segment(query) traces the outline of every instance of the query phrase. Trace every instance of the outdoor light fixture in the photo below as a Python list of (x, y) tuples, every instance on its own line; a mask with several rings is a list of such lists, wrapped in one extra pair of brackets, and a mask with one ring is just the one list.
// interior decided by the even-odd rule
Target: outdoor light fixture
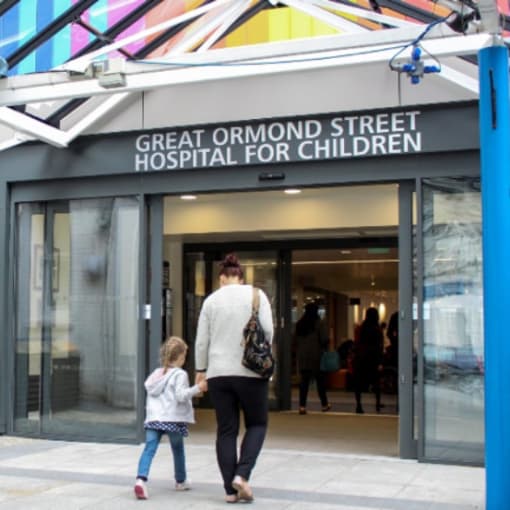
[(122, 59), (114, 58), (91, 62), (88, 66), (85, 72), (85, 76), (92, 78), (97, 78), (99, 85), (104, 88), (117, 88), (126, 86), (125, 63)]
[(117, 72), (113, 73), (100, 74), (98, 77), (98, 83), (101, 87), (109, 89), (110, 88), (124, 87), (126, 84), (126, 78), (124, 73)]
[(292, 189), (285, 189), (284, 192), (285, 193), (290, 195), (302, 193), (300, 189), (290, 188)]
[(195, 195), (187, 194), (186, 195), (182, 195), (180, 196), (181, 200), (185, 200), (189, 201), (196, 200), (197, 197)]

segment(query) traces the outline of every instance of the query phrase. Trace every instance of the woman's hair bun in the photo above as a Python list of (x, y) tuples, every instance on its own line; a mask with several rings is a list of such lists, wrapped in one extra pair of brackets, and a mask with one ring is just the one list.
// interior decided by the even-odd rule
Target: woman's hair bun
[(224, 275), (228, 277), (237, 277), (243, 279), (244, 275), (243, 270), (239, 261), (238, 257), (233, 253), (228, 253), (220, 264), (220, 275)]
[(240, 267), (239, 259), (238, 258), (234, 253), (227, 254), (223, 261), (222, 264), (223, 267)]

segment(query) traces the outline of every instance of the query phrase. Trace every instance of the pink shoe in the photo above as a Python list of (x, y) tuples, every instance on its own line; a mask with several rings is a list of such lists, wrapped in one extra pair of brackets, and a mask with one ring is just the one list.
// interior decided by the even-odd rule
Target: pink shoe
[(134, 487), (134, 490), (136, 498), (139, 499), (143, 500), (148, 499), (148, 491), (146, 485), (144, 481), (138, 478)]

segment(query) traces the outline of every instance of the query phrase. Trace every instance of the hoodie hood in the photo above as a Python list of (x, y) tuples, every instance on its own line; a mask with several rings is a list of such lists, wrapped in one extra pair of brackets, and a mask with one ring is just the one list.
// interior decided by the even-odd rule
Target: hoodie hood
[(170, 379), (176, 374), (178, 370), (174, 368), (170, 368), (165, 374), (162, 368), (158, 368), (148, 377), (145, 383), (145, 387), (149, 395), (156, 397), (162, 393), (163, 393)]

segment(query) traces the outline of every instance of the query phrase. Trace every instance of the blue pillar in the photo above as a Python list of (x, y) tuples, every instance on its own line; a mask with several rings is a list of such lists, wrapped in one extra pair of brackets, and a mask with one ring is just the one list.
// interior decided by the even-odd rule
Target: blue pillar
[(508, 50), (503, 45), (482, 49), (479, 54), (480, 98), (480, 132), (483, 256), (485, 348), (485, 420), (486, 510), (501, 510), (510, 507), (510, 269), (510, 112)]

